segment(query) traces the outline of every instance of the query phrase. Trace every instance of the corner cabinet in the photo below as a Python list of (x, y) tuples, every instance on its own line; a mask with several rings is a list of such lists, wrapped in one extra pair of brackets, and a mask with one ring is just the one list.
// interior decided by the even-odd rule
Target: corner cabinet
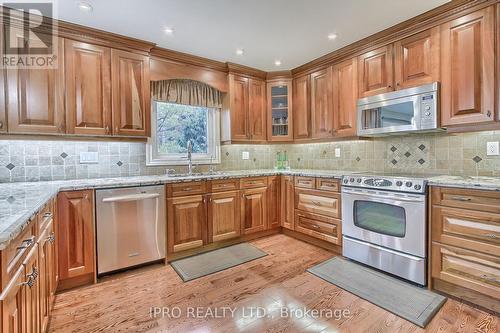
[(495, 74), (494, 70), (495, 66), (495, 9), (493, 5), (441, 25), (442, 59), (441, 119), (443, 126), (491, 122), (495, 120)]
[(149, 57), (144, 55), (119, 50), (111, 49), (111, 59), (112, 109), (113, 135), (134, 136), (144, 137), (149, 136), (150, 126), (150, 116), (151, 112), (149, 68)]
[(267, 83), (267, 98), (268, 102), (267, 109), (267, 137), (268, 141), (293, 141), (293, 128), (292, 105), (292, 80), (288, 80), (272, 81)]

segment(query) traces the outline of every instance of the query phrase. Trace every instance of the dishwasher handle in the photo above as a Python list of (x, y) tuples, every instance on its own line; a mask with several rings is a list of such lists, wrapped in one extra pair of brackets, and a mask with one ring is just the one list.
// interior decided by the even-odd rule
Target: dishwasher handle
[(102, 202), (112, 203), (113, 202), (119, 202), (136, 201), (148, 199), (151, 199), (160, 197), (160, 194), (156, 193), (144, 193), (142, 194), (134, 194), (130, 195), (118, 196), (104, 198), (103, 197)]

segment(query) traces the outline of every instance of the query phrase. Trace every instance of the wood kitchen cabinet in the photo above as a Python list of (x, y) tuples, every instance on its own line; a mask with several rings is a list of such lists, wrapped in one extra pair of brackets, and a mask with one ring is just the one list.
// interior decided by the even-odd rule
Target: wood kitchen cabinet
[(394, 43), (394, 63), (395, 89), (403, 89), (439, 81), (440, 75), (440, 30), (438, 26), (403, 39)]
[[(57, 51), (57, 67), (52, 69), (6, 69), (6, 94), (7, 102), (6, 107), (8, 119), (8, 133), (65, 134), (64, 87), (64, 51), (64, 40), (59, 37)], [(26, 41), (31, 45), (36, 45), (37, 41), (35, 39)], [(18, 34), (19, 43), (23, 43), (22, 32)]]
[(357, 107), (358, 91), (357, 58), (354, 58), (340, 63), (333, 66), (333, 104), (334, 124), (335, 136), (342, 137), (356, 136), (357, 132), (356, 122), (357, 118)]
[(261, 80), (251, 79), (249, 81), (249, 109), (249, 129), (250, 139), (253, 141), (265, 141), (267, 138), (267, 125), (266, 127), (267, 119), (267, 110), (266, 87), (266, 82)]
[(286, 176), (282, 175), (281, 178), (281, 202), (280, 200), (281, 212), (280, 216), (281, 222), (281, 226), (287, 229), (294, 230), (294, 181), (293, 176)]
[(293, 100), (293, 134), (294, 140), (300, 140), (309, 139), (311, 136), (311, 127), (310, 92), (310, 76), (306, 75), (293, 79), (293, 95), (292, 93)]
[(24, 270), (24, 274), (27, 280), (24, 290), (24, 313), (25, 327), (24, 325), (25, 332), (31, 332), (36, 333), (41, 332), (40, 319), (40, 300), (41, 302), (40, 293), (40, 270), (38, 254), (38, 244), (35, 244), (23, 262)]
[(58, 212), (57, 235), (58, 259), (59, 277), (60, 281), (59, 285), (60, 289), (66, 289), (93, 282), (95, 278), (95, 242), (94, 219), (94, 202), (92, 190), (76, 191), (60, 192), (58, 195)]
[(26, 326), (28, 318), (26, 318), (27, 312), (25, 297), (25, 290), (29, 287), (24, 284), (26, 281), (26, 276), (24, 267), (20, 266), (14, 275), (8, 287), (2, 292), (0, 300), (1, 322), (2, 332), (10, 332), (14, 333), (27, 332)]
[(111, 120), (111, 50), (110, 48), (69, 40), (65, 40), (65, 74), (66, 96), (66, 121), (67, 133), (72, 134), (97, 135), (111, 135), (111, 131), (112, 125)]
[(208, 225), (209, 231), (208, 230), (209, 242), (215, 242), (233, 238), (239, 237), (241, 233), (240, 208), (240, 194), (238, 190), (233, 191), (216, 193), (209, 194), (208, 205)]
[(281, 185), (281, 181), (280, 176), (269, 176), (268, 179), (268, 229), (276, 228), (280, 226), (281, 223), (280, 218), (281, 208), (280, 210), (281, 200), (281, 191), (280, 189)]
[(207, 232), (207, 213), (206, 198), (204, 194), (202, 195), (193, 195), (178, 197), (167, 198), (167, 242), (168, 253), (172, 253), (203, 246), (208, 243)]
[(267, 137), (268, 141), (293, 141), (293, 135), (292, 96), (292, 82), (289, 78), (288, 80), (282, 80), (272, 81), (267, 83), (267, 98), (268, 102), (267, 111)]
[(358, 90), (359, 98), (361, 98), (388, 92), (393, 90), (393, 46), (391, 44), (363, 54), (358, 57)]
[(326, 138), (333, 137), (333, 129), (334, 121), (333, 117), (332, 90), (332, 68), (328, 66), (328, 68), (311, 74), (311, 91), (310, 95), (311, 107), (311, 133), (313, 139)]
[(54, 236), (53, 221), (52, 219), (44, 229), (39, 238), (39, 282), (40, 286), (39, 290), (40, 294), (40, 327), (42, 333), (47, 331), (54, 293), (54, 281), (56, 273)]
[(149, 57), (144, 55), (129, 52), (115, 49), (111, 49), (111, 73), (112, 97), (112, 111), (113, 135), (138, 136), (142, 137), (149, 136), (150, 128), (150, 118), (151, 108), (149, 68)]
[(443, 126), (491, 122), (495, 120), (495, 36), (495, 9), (493, 5), (448, 22), (441, 25), (441, 41), (442, 45), (441, 56), (442, 69), (441, 88), (441, 121)]
[(268, 213), (267, 208), (267, 199), (268, 187), (260, 187), (256, 188), (246, 189), (241, 191), (241, 212), (242, 234), (248, 234), (265, 230), (267, 226)]

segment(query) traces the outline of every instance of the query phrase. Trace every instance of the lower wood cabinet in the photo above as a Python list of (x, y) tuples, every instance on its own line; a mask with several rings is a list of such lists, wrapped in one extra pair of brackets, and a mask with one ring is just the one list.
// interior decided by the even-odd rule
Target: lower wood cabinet
[(280, 217), (281, 221), (281, 226), (288, 229), (293, 230), (294, 228), (294, 176), (281, 176), (281, 213)]
[(2, 297), (0, 301), (1, 307), (0, 306), (2, 325), (1, 323), (2, 332), (11, 332), (15, 333), (22, 332), (26, 332), (25, 328), (27, 323), (25, 318), (27, 309), (25, 299), (25, 291), (28, 287), (24, 284), (26, 281), (25, 276), (25, 268), (22, 266), (17, 270), (9, 284), (2, 294)]
[(38, 253), (38, 246), (36, 243), (35, 245), (27, 256), (23, 263), (24, 269), (24, 273), (27, 279), (24, 290), (24, 318), (26, 321), (25, 332), (42, 332), (40, 324), (40, 304), (41, 300), (40, 289), (40, 269)]
[(247, 189), (241, 191), (242, 202), (241, 205), (241, 216), (242, 230), (243, 234), (248, 234), (265, 230), (267, 226), (268, 213), (267, 210), (267, 199), (268, 187), (262, 187), (260, 188)]
[(93, 282), (95, 279), (95, 241), (94, 218), (94, 202), (92, 190), (85, 190), (81, 191), (76, 191), (60, 192), (58, 196), (58, 226), (57, 235), (59, 278), (60, 278), (59, 289), (66, 289)]
[(48, 329), (49, 317), (55, 294), (56, 285), (54, 282), (56, 279), (56, 267), (55, 258), (56, 250), (54, 241), (55, 241), (53, 222), (51, 219), (49, 223), (39, 237), (39, 273), (40, 295), (40, 324), (41, 332), (44, 332)]
[(280, 218), (281, 191), (280, 190), (281, 184), (281, 180), (280, 176), (270, 176), (268, 182), (269, 182), (268, 189), (268, 228), (275, 228), (279, 227), (281, 223)]
[(317, 214), (303, 212), (296, 209), (295, 214), (295, 230), (313, 237), (324, 240), (337, 245), (341, 245), (341, 222), (340, 220)]
[(177, 252), (202, 246), (207, 244), (207, 230), (206, 207), (206, 199), (205, 195), (190, 195), (190, 196), (167, 198), (167, 241), (169, 253)]
[(232, 191), (209, 194), (208, 213), (209, 242), (215, 242), (233, 238), (240, 236), (241, 232), (240, 211), (240, 196), (239, 191)]

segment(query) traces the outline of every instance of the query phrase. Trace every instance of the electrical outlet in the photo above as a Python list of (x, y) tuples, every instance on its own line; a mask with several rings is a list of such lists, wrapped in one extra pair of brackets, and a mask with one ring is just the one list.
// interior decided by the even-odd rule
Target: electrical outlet
[(341, 149), (339, 148), (335, 148), (335, 157), (339, 158), (341, 155)]
[(98, 152), (80, 152), (80, 164), (97, 164), (98, 162)]
[(486, 149), (486, 155), (491, 156), (498, 156), (499, 154), (499, 142), (497, 141), (495, 142), (487, 142)]
[(245, 160), (249, 160), (250, 156), (249, 158), (249, 152), (245, 151), (243, 151), (242, 154), (242, 159)]

